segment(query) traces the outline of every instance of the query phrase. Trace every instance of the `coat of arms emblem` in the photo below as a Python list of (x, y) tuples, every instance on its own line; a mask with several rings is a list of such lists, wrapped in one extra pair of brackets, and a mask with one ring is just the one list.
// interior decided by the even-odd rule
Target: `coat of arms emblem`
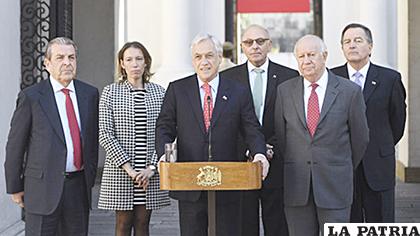
[(222, 175), (221, 171), (216, 167), (214, 166), (204, 166), (199, 168), (200, 173), (197, 176), (197, 185), (207, 187), (211, 186), (216, 186), (221, 185), (221, 181)]

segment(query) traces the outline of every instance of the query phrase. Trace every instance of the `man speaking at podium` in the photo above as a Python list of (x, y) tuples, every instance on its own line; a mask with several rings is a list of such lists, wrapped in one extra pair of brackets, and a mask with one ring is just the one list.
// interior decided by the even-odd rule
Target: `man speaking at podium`
[[(247, 87), (234, 80), (228, 80), (219, 76), (218, 70), (222, 57), (222, 47), (220, 43), (214, 36), (207, 34), (198, 34), (193, 40), (191, 45), (192, 55), (192, 63), (196, 74), (187, 77), (170, 83), (168, 87), (156, 127), (156, 144), (157, 154), (163, 159), (165, 143), (173, 143), (177, 139), (178, 162), (223, 161), (240, 161), (237, 152), (237, 139), (240, 131), (244, 136), (249, 148), (250, 154), (254, 157), (254, 161), (261, 161), (263, 168), (263, 179), (268, 174), (269, 164), (264, 154), (266, 150), (264, 138), (258, 121), (254, 111), (252, 99), (248, 92)], [(208, 221), (207, 196), (207, 191), (171, 191), (169, 196), (178, 200), (179, 206), (180, 229), (182, 236), (207, 236)], [(221, 191), (216, 193), (216, 229), (217, 235), (239, 235), (239, 191)]]

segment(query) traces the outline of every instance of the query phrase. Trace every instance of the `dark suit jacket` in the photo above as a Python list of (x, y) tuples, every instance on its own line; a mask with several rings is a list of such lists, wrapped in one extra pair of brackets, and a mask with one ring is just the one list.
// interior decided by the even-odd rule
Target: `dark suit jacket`
[[(51, 84), (49, 80), (45, 80), (24, 90), (19, 93), (16, 108), (12, 120), (6, 148), (6, 160), (4, 165), (5, 169), (7, 193), (15, 193), (24, 191), (25, 210), (31, 213), (46, 215), (50, 214), (57, 208), (63, 189), (67, 150), (63, 130)], [(90, 191), (94, 184), (97, 166), (98, 154), (98, 89), (78, 80), (73, 80), (76, 91), (81, 123), (82, 151), (85, 177), (89, 202), (91, 197)]]
[[(363, 167), (367, 182), (373, 190), (378, 191), (394, 188), (395, 184), (395, 151), (394, 147), (402, 137), (404, 131), (406, 116), (406, 105), (405, 101), (406, 95), (404, 87), (402, 83), (400, 73), (391, 69), (382, 67), (371, 63), (368, 71), (363, 93), (366, 106), (366, 113), (370, 134), (370, 141), (363, 159)], [(349, 78), (346, 64), (332, 69), (332, 72), (345, 78)]]
[[(270, 61), (269, 62), (268, 69), (267, 84), (263, 117), (263, 134), (264, 134), (266, 143), (276, 146), (274, 131), (274, 106), (276, 98), (276, 90), (278, 85), (289, 79), (300, 75), (297, 71)], [(278, 188), (282, 187), (283, 183), (282, 159), (275, 147), (274, 150), (275, 154), (273, 158), (270, 162), (270, 171), (263, 183), (263, 188)], [(247, 65), (245, 62), (244, 64), (234, 67), (222, 72), (222, 75), (228, 78), (240, 81), (247, 86), (251, 97), (252, 96)], [(243, 138), (241, 136), (238, 146), (239, 148), (238, 153), (242, 158), (246, 158), (245, 155), (247, 148)]]
[(365, 106), (360, 88), (356, 84), (328, 72), (328, 82), (319, 120), (313, 139), (309, 134), (306, 121), (303, 94), (303, 77), (297, 77), (279, 85), (275, 107), (275, 130), (281, 152), (284, 158), (284, 202), (286, 206), (302, 206), (307, 205), (311, 183), (315, 203), (319, 208), (338, 209), (351, 206), (353, 198), (353, 169), (359, 164), (367, 147), (369, 134), (366, 117), (360, 114), (365, 114)]
[[(164, 144), (171, 143), (177, 138), (178, 162), (187, 162), (208, 161), (208, 135), (205, 129), (197, 77), (193, 75), (173, 82), (169, 84), (157, 122), (156, 127), (156, 147), (158, 156), (164, 155)], [(252, 100), (245, 86), (236, 81), (224, 79), (224, 77), (220, 76), (220, 81), (211, 121), (211, 132), (212, 156), (215, 161), (245, 161), (237, 156), (237, 138), (240, 131), (244, 132), (247, 142), (250, 143), (250, 150), (252, 155), (259, 153), (265, 153), (265, 147), (263, 135), (262, 133), (252, 106)], [(200, 196), (200, 192), (171, 191), (171, 197), (180, 200), (196, 201)], [(222, 200), (228, 200), (229, 196), (225, 194)]]

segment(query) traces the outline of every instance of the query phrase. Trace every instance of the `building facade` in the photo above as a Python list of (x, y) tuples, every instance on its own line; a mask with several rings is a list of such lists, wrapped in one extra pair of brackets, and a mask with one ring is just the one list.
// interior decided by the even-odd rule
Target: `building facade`
[[(78, 74), (80, 79), (97, 86), (100, 91), (106, 85), (114, 81), (116, 51), (127, 41), (141, 41), (149, 50), (153, 59), (152, 71), (157, 72), (152, 80), (165, 86), (171, 81), (192, 73), (189, 43), (198, 32), (208, 32), (214, 35), (222, 42), (225, 38), (225, 0), (141, 0), (137, 1), (127, 0), (73, 0), (71, 12), (72, 16), (72, 36), (79, 48), (78, 63)], [(327, 44), (329, 55), (327, 65), (331, 67), (344, 63), (344, 58), (341, 51), (340, 38), (342, 28), (349, 23), (354, 22), (365, 24), (372, 30), (374, 41), (372, 62), (391, 67), (401, 72), (407, 92), (408, 115), (406, 131), (398, 146), (397, 175), (405, 182), (420, 182), (420, 148), (416, 144), (420, 137), (420, 105), (419, 101), (420, 91), (420, 83), (417, 79), (420, 75), (420, 42), (420, 27), (414, 27), (420, 25), (420, 1), (414, 0), (397, 1), (393, 0), (344, 0), (340, 1), (322, 0), (322, 36)], [(16, 97), (21, 88), (22, 80), (21, 66), (24, 62), (21, 52), (22, 3), (26, 1), (3, 0), (0, 9), (0, 72), (0, 102), (2, 111), (0, 115), (0, 163), (4, 163), (7, 135)], [(14, 228), (20, 227), (21, 210), (13, 203), (5, 192), (4, 169), (0, 168), (0, 206), (6, 214), (0, 214), (0, 234), (13, 232)], [(56, 0), (37, 0), (36, 2), (48, 4)], [(295, 68), (292, 61), (282, 62)], [(101, 151), (100, 164), (105, 160)]]

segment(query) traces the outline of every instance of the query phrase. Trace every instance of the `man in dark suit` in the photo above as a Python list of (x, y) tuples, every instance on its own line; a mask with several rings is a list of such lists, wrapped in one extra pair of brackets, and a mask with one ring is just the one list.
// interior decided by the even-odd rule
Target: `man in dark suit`
[(98, 156), (98, 89), (76, 79), (76, 68), (77, 48), (73, 41), (67, 38), (54, 38), (47, 46), (44, 64), (51, 77), (22, 91), (18, 94), (17, 105), (11, 123), (6, 150), (5, 170), (7, 191), (12, 196), (12, 200), (21, 207), (25, 209), (26, 235), (88, 235), (88, 222), (91, 197), (91, 188), (93, 187), (96, 173)]
[[(218, 71), (222, 56), (222, 48), (220, 42), (212, 36), (207, 34), (198, 34), (192, 42), (192, 63), (196, 74), (173, 82), (168, 87), (156, 127), (156, 147), (158, 156), (163, 156), (165, 143), (171, 143), (176, 139), (179, 162), (196, 161), (208, 161), (209, 153), (209, 143), (211, 143), (211, 154), (214, 161), (245, 161), (237, 155), (237, 139), (240, 132), (244, 133), (245, 140), (249, 145), (250, 154), (254, 157), (254, 161), (261, 161), (263, 165), (263, 177), (267, 175), (269, 164), (265, 156), (266, 150), (263, 135), (260, 130), (260, 126), (253, 110), (252, 100), (248, 92), (247, 87), (233, 80), (229, 80), (219, 76)], [(179, 201), (180, 231), (183, 236), (196, 236), (207, 235), (207, 193), (202, 191), (172, 191), (169, 195)], [(239, 193), (236, 191), (216, 192), (216, 235), (239, 235)], [(211, 139), (208, 137), (211, 131)]]
[[(242, 36), (241, 47), (248, 60), (246, 63), (227, 70), (221, 74), (227, 78), (231, 78), (241, 82), (246, 85), (253, 98), (255, 111), (258, 119), (263, 128), (263, 132), (267, 146), (276, 149), (274, 131), (274, 105), (276, 97), (276, 89), (279, 84), (291, 78), (299, 75), (297, 71), (275, 63), (268, 59), (267, 55), (271, 50), (272, 44), (269, 33), (266, 29), (258, 25), (251, 25), (245, 31)], [(282, 159), (275, 150), (273, 155), (267, 154), (270, 164), (270, 171), (267, 177), (263, 183), (263, 189), (254, 191), (243, 191), (241, 194), (241, 217), (242, 235), (259, 235), (259, 201), (261, 201), (262, 213), (262, 218), (264, 229), (264, 235), (268, 236), (273, 235), (278, 235), (287, 236), (287, 225), (285, 220), (283, 204), (283, 170)], [(240, 139), (239, 148), (239, 155), (244, 158), (247, 148), (243, 139)]]
[(323, 227), (326, 222), (344, 223), (349, 222), (353, 188), (353, 170), (359, 163), (366, 149), (369, 133), (365, 116), (361, 116), (365, 111), (365, 106), (360, 88), (355, 84), (328, 71), (325, 66), (327, 51), (325, 44), (319, 37), (312, 35), (306, 35), (297, 41), (294, 49), (300, 72), (302, 76), (291, 79), (279, 85), (275, 107), (275, 131), (280, 151), (284, 161), (284, 194), (285, 212), (290, 236), (318, 236), (320, 231), (323, 236)]
[(394, 147), (399, 141), (403, 135), (404, 131), (406, 116), (405, 90), (401, 80), (401, 75), (396, 71), (376, 65), (370, 62), (370, 57), (373, 45), (371, 32), (366, 26), (359, 24), (349, 24), (343, 29), (341, 39), (342, 49), (347, 61), (344, 65), (334, 68), (332, 72), (356, 83), (362, 88), (366, 107), (366, 115), (370, 132), (370, 141), (365, 154), (355, 173), (355, 191), (351, 214), (351, 222), (374, 222), (378, 223), (395, 221), (395, 151)]

